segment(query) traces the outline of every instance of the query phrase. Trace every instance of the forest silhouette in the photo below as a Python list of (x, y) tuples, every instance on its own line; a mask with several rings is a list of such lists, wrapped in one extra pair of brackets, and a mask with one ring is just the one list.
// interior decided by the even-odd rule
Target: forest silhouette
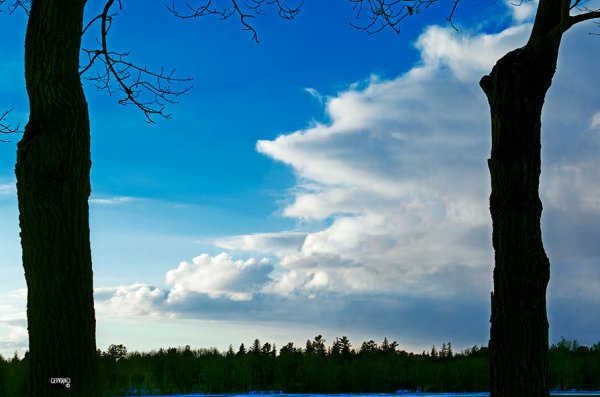
[[(214, 348), (193, 350), (190, 346), (154, 350), (150, 352), (128, 352), (125, 345), (110, 345), (106, 351), (98, 351), (100, 366), (100, 383), (103, 396), (150, 395), (200, 393), (214, 394), (219, 393), (279, 392), (290, 393), (383, 393), (401, 390), (431, 392), (479, 392), (489, 390), (489, 360), (487, 347), (474, 346), (457, 353), (453, 352), (450, 341), (419, 354), (403, 351), (397, 343), (386, 340), (379, 344), (372, 340), (364, 342), (355, 349), (347, 337), (336, 338), (329, 347), (324, 338), (319, 335), (302, 347), (289, 343), (279, 349), (272, 343), (261, 343), (257, 338), (248, 348), (243, 344), (236, 350), (231, 345), (225, 353)], [(551, 387), (555, 390), (600, 390), (600, 342), (590, 347), (579, 345), (577, 341), (563, 338), (550, 348), (550, 365)], [(27, 367), (28, 353), (21, 360), (16, 354), (11, 360), (0, 359), (0, 396), (27, 396), (28, 380)]]

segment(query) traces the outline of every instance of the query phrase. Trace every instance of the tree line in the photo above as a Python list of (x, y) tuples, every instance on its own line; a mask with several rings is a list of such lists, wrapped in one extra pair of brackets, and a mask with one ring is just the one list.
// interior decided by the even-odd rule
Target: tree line
[[(400, 349), (398, 343), (385, 340), (379, 344), (370, 339), (355, 349), (347, 337), (336, 338), (328, 347), (320, 334), (302, 347), (289, 343), (278, 349), (273, 343), (262, 343), (257, 339), (249, 346), (242, 344), (236, 349), (232, 346), (223, 353), (215, 348), (193, 349), (189, 346), (155, 350), (148, 352), (129, 352), (124, 345), (110, 345), (106, 351), (98, 351), (102, 396), (203, 393), (247, 393), (253, 391), (271, 391), (289, 393), (388, 393), (403, 390), (430, 392), (477, 392), (489, 390), (489, 373), (488, 348), (476, 346), (454, 353), (450, 342), (417, 354)], [(600, 390), (600, 342), (590, 347), (582, 346), (576, 341), (563, 339), (550, 347), (550, 365), (551, 387), (558, 390)], [(25, 396), (28, 390), (28, 352), (21, 360), (17, 355), (7, 360), (0, 356), (0, 396)]]

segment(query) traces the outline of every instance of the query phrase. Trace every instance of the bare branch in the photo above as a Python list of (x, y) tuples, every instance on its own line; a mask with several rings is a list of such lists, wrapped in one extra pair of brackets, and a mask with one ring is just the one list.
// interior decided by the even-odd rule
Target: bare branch
[(582, 0), (575, 0), (572, 5), (571, 3), (569, 9), (572, 10), (578, 7), (579, 7), (580, 4)]
[(570, 25), (569, 27), (582, 22), (594, 19), (596, 19), (600, 18), (600, 10), (586, 10), (587, 12), (580, 14), (575, 15), (570, 17), (569, 19)]
[(446, 19), (447, 21), (453, 29), (457, 32), (458, 32), (458, 30), (453, 23), (452, 19), (457, 8), (458, 4), (461, 1), (459, 0), (454, 0), (453, 2), (453, 6), (449, 15)]
[[(118, 91), (124, 95), (118, 102), (123, 105), (133, 105), (137, 107), (144, 113), (147, 122), (154, 123), (153, 116), (170, 117), (165, 111), (165, 105), (176, 103), (176, 98), (187, 93), (192, 86), (186, 86), (180, 89), (174, 89), (173, 86), (192, 81), (188, 78), (175, 78), (175, 70), (168, 72), (162, 68), (158, 71), (154, 71), (145, 66), (139, 66), (127, 60), (130, 52), (117, 52), (109, 50), (108, 43), (108, 37), (113, 19), (122, 8), (121, 0), (116, 0), (119, 10), (111, 14), (111, 9), (115, 4), (115, 0), (108, 0), (105, 4), (102, 13), (93, 18), (84, 28), (84, 32), (97, 22), (100, 21), (100, 35), (99, 48), (81, 50), (87, 55), (88, 61), (86, 65), (80, 67), (80, 75), (86, 79), (95, 82), (96, 89), (107, 91), (111, 96)], [(98, 64), (98, 70), (94, 76), (85, 76)]]
[[(10, 124), (5, 121), (7, 116), (13, 109), (12, 108), (0, 114), (0, 134), (5, 134), (5, 135), (17, 133), (21, 132), (20, 128), (20, 124), (17, 124), (16, 127)], [(31, 0), (13, 0), (7, 7), (8, 13), (12, 14), (21, 8), (28, 16), (31, 3)], [(2, 12), (1, 7), (3, 7), (7, 1), (5, 0), (0, 0), (0, 12)], [(11, 142), (7, 140), (0, 139), (0, 142)]]
[(93, 18), (88, 23), (83, 29), (81, 35), (83, 36), (88, 29), (89, 28), (97, 21), (101, 20), (103, 14), (99, 14)]
[[(31, 0), (13, 0), (13, 2), (7, 7), (9, 14), (13, 14), (16, 10), (21, 9), (29, 16), (29, 12), (31, 4)], [(6, 1), (7, 0), (0, 0), (0, 6), (1, 8)]]
[[(10, 126), (9, 124), (5, 123), (5, 119), (6, 117), (13, 109), (9, 109), (8, 111), (3, 112), (0, 116), (0, 134), (10, 134), (19, 133), (20, 131), (20, 124), (19, 124), (15, 127)], [(9, 142), (9, 141), (1, 139), (0, 138), (0, 142)]]
[(251, 32), (253, 36), (253, 40), (257, 42), (259, 41), (258, 36), (256, 31), (247, 21), (247, 19), (250, 19), (255, 17), (254, 15), (246, 14), (241, 10), (236, 1), (237, 0), (231, 0), (233, 5), (233, 8), (240, 18), (240, 22), (241, 22), (243, 26), (243, 30), (247, 30)]
[(600, 19), (600, 9), (593, 10), (586, 7), (579, 6), (577, 9), (584, 12), (583, 13), (570, 16), (564, 16), (559, 24), (549, 32), (548, 37), (559, 37), (575, 25), (579, 23), (595, 19)]
[(288, 5), (283, 0), (248, 0), (248, 2), (243, 4), (238, 0), (231, 0), (228, 6), (214, 6), (212, 0), (202, 0), (199, 5), (193, 6), (189, 3), (185, 4), (184, 12), (177, 8), (176, 0), (172, 0), (171, 6), (166, 6), (174, 16), (184, 19), (197, 18), (207, 16), (215, 16), (222, 20), (226, 20), (234, 16), (238, 17), (242, 26), (242, 30), (249, 31), (252, 35), (252, 41), (259, 42), (258, 34), (251, 22), (256, 16), (264, 14), (264, 10), (265, 6), (274, 6), (277, 10), (279, 16), (284, 19), (291, 20), (297, 16), (303, 4), (302, 0), (294, 7)]
[[(439, 0), (347, 0), (354, 4), (354, 8), (356, 12), (356, 18), (358, 21), (366, 19), (365, 23), (351, 23), (352, 26), (358, 29), (364, 30), (370, 34), (375, 34), (386, 28), (391, 28), (395, 33), (400, 33), (400, 24), (406, 18), (418, 14), (422, 11), (438, 1)], [(460, 0), (453, 0), (451, 11), (446, 19), (455, 30), (456, 30), (452, 19), (456, 10)]]

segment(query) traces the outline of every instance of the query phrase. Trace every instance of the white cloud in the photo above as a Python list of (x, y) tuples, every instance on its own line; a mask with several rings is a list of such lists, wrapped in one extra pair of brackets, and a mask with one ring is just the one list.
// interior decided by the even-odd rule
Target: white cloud
[(16, 194), (16, 187), (15, 183), (2, 183), (4, 184), (0, 184), (0, 197), (17, 195)]
[(563, 162), (549, 166), (547, 173), (551, 175), (551, 178), (547, 178), (543, 192), (544, 202), (557, 209), (574, 213), (579, 212), (600, 214), (600, 173), (599, 164), (596, 159), (574, 159), (570, 162)]
[(102, 205), (117, 205), (126, 204), (138, 201), (141, 199), (127, 196), (115, 196), (117, 197), (101, 198), (92, 198), (89, 200), (91, 204)]
[(156, 318), (164, 315), (160, 308), (165, 298), (165, 294), (161, 289), (140, 283), (129, 285), (124, 285), (116, 287), (106, 287), (96, 288), (94, 292), (97, 312), (100, 316), (130, 318), (149, 317)]
[(269, 275), (273, 271), (273, 267), (268, 259), (235, 260), (227, 252), (214, 256), (204, 254), (194, 258), (191, 263), (181, 262), (177, 268), (168, 271), (165, 278), (167, 287), (160, 288), (141, 283), (137, 283), (115, 287), (103, 287), (95, 288), (95, 297), (96, 307), (99, 317), (132, 319), (173, 317), (184, 311), (196, 310), (196, 302), (202, 302), (202, 308), (211, 313), (218, 305), (228, 305), (232, 302), (250, 302), (270, 280)]
[(521, 23), (529, 21), (532, 21), (535, 15), (539, 1), (537, 0), (520, 0), (516, 1), (510, 0), (505, 0), (505, 3), (509, 8), (512, 14), (513, 21), (517, 23)]
[(16, 350), (22, 354), (27, 349), (28, 343), (28, 338), (26, 314), (26, 303), (27, 289), (19, 289), (13, 291), (7, 292), (0, 295), (0, 324), (0, 354), (6, 358), (12, 356)]
[(420, 68), (414, 69), (409, 73), (419, 75), (426, 71), (430, 73), (439, 73), (440, 69), (449, 68), (455, 77), (462, 81), (472, 83), (478, 81), (481, 76), (488, 73), (497, 60), (508, 52), (525, 44), (531, 25), (527, 24), (521, 24), (504, 30), (495, 34), (477, 34), (457, 33), (451, 29), (434, 26), (427, 29), (419, 38), (417, 42), (417, 47), (421, 52), (424, 65)]
[(326, 97), (320, 94), (316, 89), (312, 88), (308, 87), (310, 88), (305, 88), (305, 91), (314, 98), (322, 104), (325, 102), (326, 98)]
[[(327, 125), (321, 124), (267, 141), (258, 141), (257, 148), (260, 152), (293, 167), (299, 179), (293, 202), (283, 209), (284, 216), (303, 219), (329, 220), (327, 227), (307, 235), (300, 251), (287, 254), (281, 260), (281, 271), (268, 291), (286, 294), (301, 291), (311, 295), (316, 289), (343, 293), (384, 291), (417, 294), (462, 294), (465, 290), (458, 280), (469, 279), (471, 291), (488, 291), (491, 287), (491, 228), (487, 206), (488, 182), (486, 159), (489, 148), (489, 119), (486, 101), (476, 82), (501, 55), (524, 42), (529, 26), (521, 25), (496, 34), (457, 35), (449, 28), (430, 27), (416, 43), (422, 54), (422, 63), (398, 78), (386, 81), (371, 77), (367, 82), (355, 85), (327, 100), (326, 110), (331, 122)], [(243, 249), (243, 244), (233, 244), (235, 248)]]
[(259, 291), (269, 280), (269, 275), (272, 271), (273, 267), (268, 259), (257, 260), (252, 258), (245, 261), (235, 260), (228, 254), (222, 253), (213, 257), (206, 254), (193, 258), (192, 263), (183, 262), (175, 269), (168, 271), (166, 275), (166, 283), (172, 286), (168, 295), (168, 302), (174, 302), (181, 301), (190, 295), (199, 294), (205, 294), (214, 299), (222, 297), (237, 301), (244, 301), (251, 300), (255, 291)]
[(230, 250), (239, 250), (255, 252), (265, 252), (274, 253), (281, 255), (299, 251), (306, 237), (307, 233), (303, 232), (283, 232), (279, 233), (261, 233), (228, 237), (219, 239), (212, 242), (218, 247)]
[(319, 271), (311, 275), (311, 277), (310, 281), (305, 284), (306, 288), (313, 289), (320, 289), (327, 286), (329, 283), (329, 279), (328, 274), (322, 271)]
[(590, 128), (595, 129), (600, 129), (600, 112), (596, 112), (592, 117), (590, 124)]

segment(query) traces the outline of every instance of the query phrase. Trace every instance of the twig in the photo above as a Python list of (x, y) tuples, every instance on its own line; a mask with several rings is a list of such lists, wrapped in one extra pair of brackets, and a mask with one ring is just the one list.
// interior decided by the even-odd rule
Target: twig
[(172, 4), (166, 8), (176, 17), (184, 19), (197, 18), (207, 16), (215, 16), (223, 21), (237, 15), (242, 26), (242, 30), (249, 31), (252, 35), (252, 41), (259, 42), (258, 34), (251, 22), (256, 16), (264, 14), (264, 7), (270, 5), (275, 6), (280, 17), (287, 20), (293, 20), (298, 14), (304, 2), (300, 1), (297, 6), (291, 7), (281, 0), (250, 0), (242, 5), (239, 0), (230, 0), (229, 6), (214, 6), (212, 0), (202, 0), (199, 5), (193, 6), (189, 3), (185, 3), (185, 11), (180, 11), (176, 4), (176, 0), (172, 0)]
[[(396, 33), (400, 33), (400, 26), (402, 21), (406, 18), (420, 13), (439, 0), (347, 0), (353, 3), (356, 14), (355, 18), (358, 22), (366, 19), (366, 22), (356, 23), (350, 23), (353, 27), (363, 30), (370, 34), (374, 34), (379, 32), (386, 28), (390, 28)], [(446, 19), (453, 28), (457, 30), (453, 23), (453, 17), (460, 0), (453, 0), (452, 4), (452, 8)]]
[[(14, 109), (9, 109), (1, 114), (0, 117), (0, 134), (11, 134), (20, 132), (20, 124), (19, 124), (15, 127), (13, 127), (8, 124), (4, 123), (6, 116)], [(9, 141), (1, 139), (0, 138), (0, 142), (9, 142)]]
[[(31, 0), (15, 0), (7, 7), (9, 14), (13, 14), (17, 9), (21, 9), (27, 14), (25, 15), (29, 15)], [(7, 1), (5, 0), (0, 0), (0, 7)]]
[[(105, 4), (102, 13), (93, 18), (84, 28), (83, 32), (87, 31), (95, 22), (100, 22), (100, 36), (99, 49), (82, 49), (88, 58), (88, 63), (80, 68), (80, 75), (84, 77), (99, 61), (102, 65), (99, 72), (94, 76), (84, 78), (94, 82), (97, 89), (106, 91), (112, 96), (115, 91), (112, 84), (116, 84), (116, 89), (125, 95), (117, 101), (123, 105), (133, 105), (139, 108), (144, 113), (147, 122), (154, 123), (153, 117), (158, 115), (167, 118), (171, 116), (165, 112), (165, 104), (171, 104), (176, 103), (176, 97), (186, 94), (192, 86), (186, 86), (180, 89), (172, 89), (173, 85), (190, 82), (191, 78), (175, 78), (175, 70), (167, 72), (162, 68), (158, 71), (154, 71), (145, 66), (139, 66), (127, 60), (130, 52), (116, 52), (108, 49), (108, 37), (113, 19), (119, 12), (110, 13), (111, 8), (115, 5), (115, 0), (108, 0)], [(117, 0), (118, 8), (122, 9), (121, 0)]]

